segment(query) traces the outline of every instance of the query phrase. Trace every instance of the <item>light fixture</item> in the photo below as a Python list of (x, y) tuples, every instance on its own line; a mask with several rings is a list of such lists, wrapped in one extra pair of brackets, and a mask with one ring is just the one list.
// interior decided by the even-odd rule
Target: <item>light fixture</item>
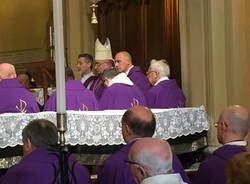
[(96, 11), (98, 7), (97, 3), (102, 0), (91, 0), (91, 6), (90, 7), (92, 11), (91, 22), (91, 24), (97, 24), (98, 22), (96, 15)]

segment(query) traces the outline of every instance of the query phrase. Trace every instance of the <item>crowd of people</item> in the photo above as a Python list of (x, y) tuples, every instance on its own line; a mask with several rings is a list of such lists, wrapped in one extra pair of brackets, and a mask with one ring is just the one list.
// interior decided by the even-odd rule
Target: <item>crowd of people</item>
[[(81, 80), (75, 80), (73, 72), (70, 68), (65, 68), (66, 110), (73, 110), (82, 111), (91, 110), (124, 109), (137, 105), (142, 105), (151, 108), (168, 108), (185, 107), (185, 96), (174, 79), (170, 79), (170, 69), (166, 60), (152, 60), (146, 76), (144, 75), (139, 66), (133, 66), (132, 57), (127, 51), (121, 51), (116, 54), (113, 60), (109, 40), (103, 46), (97, 39), (96, 46), (95, 60), (90, 54), (80, 54), (77, 59), (76, 66), (78, 71), (81, 76)], [(19, 112), (34, 113), (40, 111), (34, 98), (28, 90), (30, 86), (29, 77), (24, 74), (16, 75), (15, 69), (13, 65), (3, 62), (0, 66), (0, 92), (3, 102), (8, 101), (0, 104), (0, 113), (11, 112)], [(56, 91), (49, 98), (43, 109), (45, 111), (56, 111)]]
[[(89, 111), (112, 109), (126, 109), (121, 121), (121, 133), (126, 145), (118, 151), (114, 153), (103, 162), (95, 184), (183, 184), (187, 183), (200, 184), (250, 184), (249, 172), (250, 168), (250, 114), (243, 106), (235, 105), (227, 107), (220, 115), (219, 119), (216, 123), (218, 142), (223, 145), (201, 163), (196, 173), (192, 178), (188, 177), (178, 158), (172, 151), (167, 141), (157, 138), (152, 138), (156, 128), (156, 120), (150, 108), (168, 108), (185, 107), (185, 96), (174, 79), (170, 79), (170, 69), (166, 60), (151, 60), (146, 76), (142, 72), (139, 66), (133, 66), (132, 57), (127, 51), (119, 51), (113, 60), (109, 40), (103, 45), (97, 39), (95, 59), (89, 54), (79, 54), (76, 66), (82, 80), (75, 80), (73, 71), (69, 68), (65, 68), (66, 110)], [(30, 122), (23, 130), (22, 134), (24, 159), (19, 163), (9, 169), (0, 179), (1, 184), (38, 183), (36, 184), (59, 183), (60, 177), (61, 160), (58, 151), (47, 148), (58, 143), (58, 133), (54, 123), (44, 119), (37, 119)], [(30, 84), (27, 76), (22, 74), (17, 77), (14, 66), (8, 63), (0, 63), (0, 113), (12, 112), (33, 113), (40, 111), (37, 102), (29, 91)], [(90, 175), (87, 169), (76, 161), (72, 155), (66, 160), (68, 181), (73, 184), (91, 184)], [(56, 111), (56, 91), (49, 98), (44, 107), (44, 111)]]

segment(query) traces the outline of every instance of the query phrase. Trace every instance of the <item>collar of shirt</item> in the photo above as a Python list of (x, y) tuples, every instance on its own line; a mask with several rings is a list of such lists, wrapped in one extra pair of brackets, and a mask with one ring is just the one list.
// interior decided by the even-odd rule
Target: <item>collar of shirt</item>
[(134, 66), (133, 64), (125, 73), (127, 75), (128, 75), (130, 71)]
[(242, 146), (246, 146), (247, 145), (246, 141), (240, 140), (242, 141), (233, 141), (225, 143), (225, 145), (231, 145)]
[(125, 73), (124, 74), (123, 72), (119, 74), (112, 79), (111, 80), (109, 84), (109, 86), (110, 86), (116, 83), (126, 84), (132, 86), (135, 84), (127, 77)]
[(154, 85), (155, 86), (161, 82), (166, 80), (170, 80), (169, 79), (168, 77), (163, 77), (159, 79)]
[(141, 184), (166, 184), (164, 183), (173, 184), (186, 184), (182, 179), (179, 173), (174, 173), (176, 174), (162, 174), (150, 177), (147, 178), (142, 181)]
[(89, 73), (84, 75), (81, 80), (82, 84), (86, 81), (89, 77), (94, 75), (93, 72), (91, 72)]

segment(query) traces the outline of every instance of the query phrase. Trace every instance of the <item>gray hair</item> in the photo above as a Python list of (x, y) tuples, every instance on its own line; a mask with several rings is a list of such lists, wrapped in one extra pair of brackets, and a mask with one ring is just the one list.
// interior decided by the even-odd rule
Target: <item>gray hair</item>
[(54, 145), (58, 143), (58, 134), (56, 126), (51, 122), (49, 120), (43, 119), (36, 119), (32, 121), (23, 129), (22, 133), (23, 141), (25, 141), (28, 139), (29, 139), (32, 145), (36, 147), (46, 146), (44, 147), (46, 147), (50, 145)]
[(173, 158), (171, 150), (169, 144), (167, 143), (168, 144), (170, 153), (169, 154), (169, 159), (163, 159), (159, 156), (149, 150), (143, 149), (138, 152), (135, 156), (135, 157), (134, 161), (141, 165), (142, 167), (146, 169), (150, 177), (151, 176), (155, 176), (161, 174), (166, 174), (172, 171), (172, 162)]
[(152, 59), (150, 62), (150, 67), (152, 71), (154, 71), (159, 72), (162, 76), (166, 76), (169, 77), (170, 75), (170, 68), (166, 60), (162, 59), (160, 60)]
[(230, 110), (229, 110), (227, 114), (227, 120), (228, 124), (232, 127), (233, 130), (237, 132), (237, 133), (242, 135), (243, 137), (246, 136), (247, 133), (249, 128), (250, 128), (250, 118), (249, 114), (248, 117), (242, 117), (242, 115), (236, 111)]

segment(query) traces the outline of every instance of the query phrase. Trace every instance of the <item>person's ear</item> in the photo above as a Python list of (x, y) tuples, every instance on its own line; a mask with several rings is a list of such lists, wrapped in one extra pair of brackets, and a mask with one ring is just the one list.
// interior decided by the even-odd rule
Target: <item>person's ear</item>
[(33, 147), (31, 142), (30, 139), (27, 138), (24, 142), (23, 145), (23, 155), (25, 156), (29, 154), (29, 153), (33, 151)]
[(141, 184), (141, 180), (142, 181), (149, 176), (145, 169), (141, 166), (139, 166), (135, 169), (137, 170), (137, 175), (140, 182)]

